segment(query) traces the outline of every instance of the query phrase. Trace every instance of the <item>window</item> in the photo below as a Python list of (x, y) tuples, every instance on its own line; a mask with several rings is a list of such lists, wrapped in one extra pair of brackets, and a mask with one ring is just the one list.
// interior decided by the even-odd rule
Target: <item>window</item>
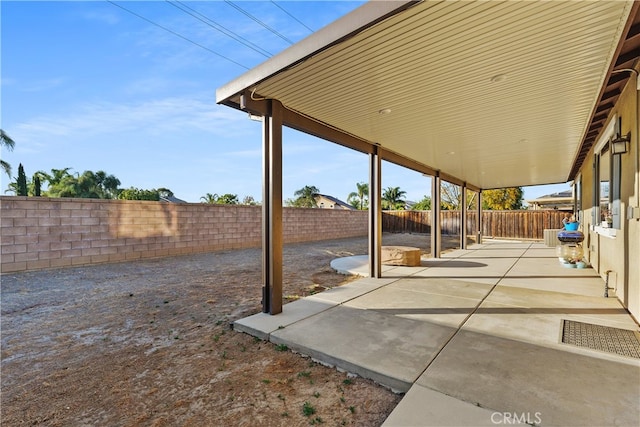
[(599, 205), (599, 223), (603, 226), (610, 228), (612, 228), (612, 219), (610, 201), (610, 176), (611, 178), (610, 169), (610, 155), (609, 144), (607, 143), (599, 155)]
[[(612, 155), (610, 148), (610, 141), (619, 132), (620, 126), (619, 120), (615, 117), (608, 126), (598, 144), (596, 145), (594, 163), (594, 174), (593, 225), (602, 229), (621, 229), (621, 217), (620, 212), (621, 208), (620, 195), (621, 169), (621, 159), (619, 155)], [(603, 233), (614, 236), (616, 233)]]

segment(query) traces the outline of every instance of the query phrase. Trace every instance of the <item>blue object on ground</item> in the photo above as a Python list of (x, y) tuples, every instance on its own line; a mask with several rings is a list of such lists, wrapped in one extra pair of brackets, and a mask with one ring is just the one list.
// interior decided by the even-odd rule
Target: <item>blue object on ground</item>
[(574, 231), (578, 230), (579, 222), (569, 222), (565, 224), (565, 230), (570, 231)]

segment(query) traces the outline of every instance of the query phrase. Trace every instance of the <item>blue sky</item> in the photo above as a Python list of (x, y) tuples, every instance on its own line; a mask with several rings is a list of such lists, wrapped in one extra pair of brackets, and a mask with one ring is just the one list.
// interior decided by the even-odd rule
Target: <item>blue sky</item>
[[(261, 125), (240, 112), (215, 104), (215, 89), (275, 54), (310, 34), (309, 28), (316, 30), (359, 6), (362, 2), (338, 1), (240, 1), (234, 3), (276, 31), (267, 29), (224, 1), (171, 2), (161, 1), (91, 1), (63, 2), (1, 1), (1, 127), (17, 142), (14, 152), (2, 151), (2, 158), (13, 166), (15, 176), (19, 162), (30, 177), (35, 171), (68, 168), (77, 173), (102, 170), (119, 178), (123, 188), (170, 188), (178, 198), (197, 203), (206, 193), (229, 193), (261, 199)], [(293, 198), (293, 193), (307, 184), (317, 186), (321, 192), (346, 200), (348, 194), (356, 189), (356, 183), (366, 181), (368, 164), (364, 155), (295, 131), (284, 131), (284, 199)], [(383, 163), (383, 187), (401, 187), (409, 200), (418, 200), (430, 192), (430, 180), (406, 169)], [(186, 5), (192, 13), (198, 13), (251, 42), (253, 50), (179, 9)], [(565, 184), (525, 188), (525, 198), (532, 198), (570, 188)], [(3, 194), (10, 180), (3, 173), (1, 185)], [(156, 23), (184, 37), (184, 39), (149, 22)]]

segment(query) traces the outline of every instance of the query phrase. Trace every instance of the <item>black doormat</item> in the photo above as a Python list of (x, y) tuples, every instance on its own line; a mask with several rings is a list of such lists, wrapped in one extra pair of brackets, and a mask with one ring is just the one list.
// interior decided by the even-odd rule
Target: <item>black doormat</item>
[(640, 359), (640, 333), (635, 331), (599, 325), (568, 320), (563, 320), (563, 324), (562, 343), (589, 348), (595, 350), (616, 354), (628, 357)]

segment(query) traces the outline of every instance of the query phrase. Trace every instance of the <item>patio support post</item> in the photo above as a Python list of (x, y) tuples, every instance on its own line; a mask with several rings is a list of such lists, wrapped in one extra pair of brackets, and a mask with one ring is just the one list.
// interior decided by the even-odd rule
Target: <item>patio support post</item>
[(432, 195), (431, 210), (432, 214), (431, 223), (431, 250), (433, 258), (440, 258), (441, 252), (441, 227), (440, 214), (441, 192), (441, 181), (439, 173), (436, 173), (432, 179)]
[(262, 216), (262, 262), (263, 296), (263, 312), (273, 315), (282, 312), (282, 267), (283, 252), (282, 223), (283, 217), (282, 200), (282, 106), (277, 100), (267, 100), (267, 111), (263, 119), (263, 193)]
[(477, 194), (477, 222), (476, 241), (477, 245), (482, 243), (482, 231), (483, 227), (482, 220), (482, 190), (479, 190)]
[(371, 278), (381, 278), (381, 257), (382, 235), (382, 221), (381, 198), (381, 158), (378, 147), (374, 145), (373, 151), (369, 156), (369, 219), (368, 223), (369, 227), (368, 233), (369, 251), (369, 273)]
[(467, 233), (467, 188), (466, 183), (463, 183), (461, 190), (461, 214), (460, 237), (461, 241), (460, 242), (460, 249), (466, 249), (467, 245), (467, 237), (466, 239)]

